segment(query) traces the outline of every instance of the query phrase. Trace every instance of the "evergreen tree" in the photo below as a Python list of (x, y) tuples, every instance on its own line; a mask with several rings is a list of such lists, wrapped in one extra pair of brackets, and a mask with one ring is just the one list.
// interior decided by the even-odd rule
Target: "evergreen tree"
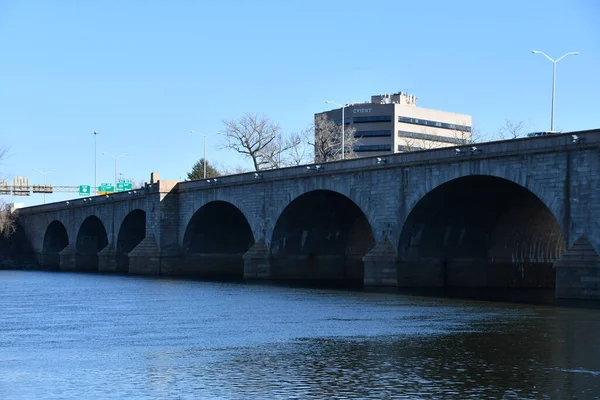
[[(198, 180), (204, 178), (204, 164), (205, 160), (202, 158), (197, 162), (195, 163), (191, 171), (187, 173), (187, 180)], [(217, 177), (221, 175), (219, 171), (209, 163), (206, 163), (206, 178), (210, 178)]]

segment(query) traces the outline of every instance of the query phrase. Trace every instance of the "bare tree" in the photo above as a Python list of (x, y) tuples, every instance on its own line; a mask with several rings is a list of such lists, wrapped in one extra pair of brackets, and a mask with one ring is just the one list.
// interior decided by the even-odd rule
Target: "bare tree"
[(249, 113), (247, 113), (238, 119), (226, 120), (222, 121), (225, 126), (223, 134), (225, 141), (223, 148), (231, 149), (250, 158), (256, 171), (260, 170), (271, 165), (271, 161), (267, 155), (268, 148), (281, 134), (281, 130), (278, 124), (274, 123), (267, 116)]
[[(323, 162), (337, 160), (341, 159), (342, 155), (341, 141), (342, 135), (342, 125), (338, 126), (332, 121), (328, 119), (325, 114), (320, 114), (316, 116), (314, 126), (314, 142), (315, 162)], [(359, 141), (355, 138), (356, 129), (352, 127), (344, 130), (344, 134), (345, 158), (355, 158), (354, 148)]]
[(301, 145), (302, 138), (298, 135), (294, 134), (286, 137), (279, 133), (275, 138), (264, 150), (264, 158), (266, 162), (266, 168), (273, 169), (292, 165), (291, 157), (294, 150)]
[(409, 152), (413, 151), (434, 149), (451, 145), (440, 141), (436, 141), (435, 135), (428, 134), (426, 128), (421, 128), (420, 135), (415, 132), (415, 136), (411, 136), (408, 132), (399, 138), (402, 148), (402, 152)]
[(478, 126), (474, 125), (472, 126), (471, 127), (471, 134), (470, 143), (481, 143), (481, 142), (485, 141), (484, 135), (481, 131)]
[(525, 121), (515, 121), (506, 119), (504, 124), (499, 130), (498, 135), (500, 139), (514, 139), (523, 136), (523, 132), (526, 128)]
[[(0, 200), (0, 236), (7, 238), (15, 232), (16, 228), (16, 213), (12, 212), (7, 204), (2, 200)], [(0, 162), (7, 156), (8, 152), (8, 148), (3, 146), (0, 149)], [(2, 178), (0, 174), (0, 183), (6, 183)]]
[(414, 151), (418, 149), (415, 143), (415, 139), (413, 138), (405, 137), (401, 137), (400, 140), (402, 144), (400, 145), (402, 149), (401, 152), (409, 152)]
[(0, 236), (7, 238), (15, 232), (16, 228), (16, 213), (11, 211), (8, 205), (2, 201), (0, 203)]
[(477, 142), (474, 139), (474, 132), (475, 128), (473, 127), (472, 126), (470, 130), (460, 129), (456, 129), (452, 130), (452, 137), (455, 139), (459, 139), (457, 140), (461, 142), (460, 143), (456, 143), (456, 145), (473, 143)]
[(240, 165), (237, 165), (233, 167), (220, 169), (222, 173), (222, 175), (231, 175), (240, 174), (244, 173), (249, 172), (248, 169)]
[(309, 145), (313, 139), (313, 129), (309, 128), (296, 133), (292, 134), (292, 139), (297, 145), (290, 149), (288, 156), (289, 165), (297, 166), (314, 162), (314, 146)]

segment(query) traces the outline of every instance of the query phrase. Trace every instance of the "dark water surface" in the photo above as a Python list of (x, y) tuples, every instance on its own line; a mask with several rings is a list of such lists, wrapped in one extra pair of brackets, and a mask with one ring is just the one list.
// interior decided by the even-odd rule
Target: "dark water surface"
[(435, 298), (398, 294), (159, 279), (83, 274), (16, 271), (0, 271), (0, 399), (118, 398), (123, 399), (371, 399), (489, 398), (506, 399), (600, 399), (600, 310)]

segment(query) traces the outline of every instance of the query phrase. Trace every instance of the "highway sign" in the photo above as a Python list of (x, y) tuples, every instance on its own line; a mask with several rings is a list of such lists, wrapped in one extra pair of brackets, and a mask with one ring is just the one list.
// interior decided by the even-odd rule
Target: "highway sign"
[(109, 183), (102, 183), (98, 188), (97, 194), (100, 195), (106, 194), (110, 194), (114, 193), (115, 189), (113, 184)]
[(34, 193), (53, 193), (52, 185), (40, 185), (34, 184), (32, 188), (33, 188), (32, 191)]
[(91, 193), (90, 189), (90, 185), (80, 185), (79, 188), (79, 195), (82, 196), (89, 196)]
[(128, 181), (124, 181), (122, 180), (117, 183), (117, 192), (121, 192), (125, 191), (132, 190), (132, 183)]

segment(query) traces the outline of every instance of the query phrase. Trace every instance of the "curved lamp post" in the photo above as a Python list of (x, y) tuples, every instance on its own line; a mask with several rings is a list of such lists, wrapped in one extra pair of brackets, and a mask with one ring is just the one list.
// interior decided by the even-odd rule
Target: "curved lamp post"
[(118, 156), (114, 156), (108, 153), (104, 152), (102, 154), (110, 157), (114, 159), (114, 181), (115, 189), (116, 191), (117, 183), (117, 160), (127, 155), (129, 155), (129, 153), (124, 153)]
[(578, 55), (578, 52), (569, 52), (565, 54), (559, 58), (555, 60), (553, 59), (543, 52), (535, 50), (531, 52), (535, 54), (540, 54), (544, 56), (553, 63), (553, 75), (552, 94), (552, 98), (551, 121), (551, 131), (554, 131), (554, 120), (555, 100), (555, 96), (556, 74), (556, 64), (561, 60), (566, 57), (570, 55)]

